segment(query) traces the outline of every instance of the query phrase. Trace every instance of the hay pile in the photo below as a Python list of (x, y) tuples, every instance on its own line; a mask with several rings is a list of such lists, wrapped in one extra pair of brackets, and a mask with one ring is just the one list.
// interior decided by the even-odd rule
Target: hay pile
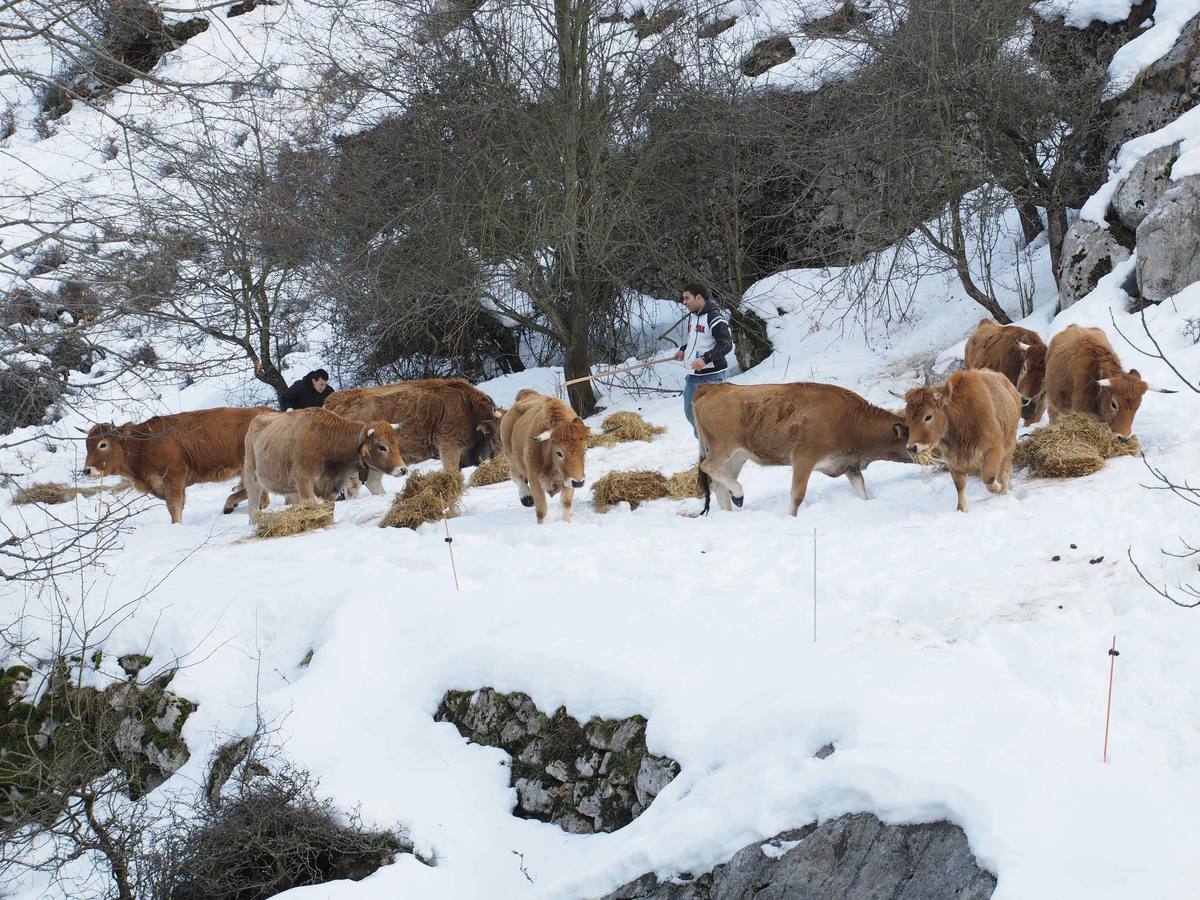
[(333, 503), (325, 501), (314, 503), (297, 503), (278, 510), (268, 510), (260, 512), (255, 524), (255, 533), (258, 538), (270, 538), (291, 536), (327, 527), (333, 523), (334, 513)]
[(652, 470), (621, 471), (609, 473), (595, 482), (592, 487), (594, 508), (605, 513), (613, 504), (627, 501), (634, 510), (643, 502), (667, 498), (678, 499), (698, 498), (704, 496), (699, 486), (697, 465), (689, 469), (676, 473), (669, 478), (660, 472)]
[(18, 490), (13, 497), (13, 504), (37, 504), (54, 505), (68, 502), (78, 496), (90, 497), (105, 491), (116, 492), (129, 489), (133, 485), (127, 479), (123, 478), (110, 484), (101, 484), (81, 488), (59, 483), (35, 483), (29, 487)]
[(670, 490), (667, 478), (660, 472), (649, 470), (611, 472), (595, 482), (592, 487), (594, 508), (601, 512), (606, 512), (613, 504), (624, 501), (629, 503), (632, 509), (636, 509), (642, 502), (660, 499), (670, 496)]
[(511, 472), (507, 458), (502, 454), (498, 454), (491, 459), (480, 464), (472, 474), (468, 483), (470, 487), (486, 486), (510, 480)]
[(465, 487), (461, 471), (438, 470), (427, 474), (415, 473), (410, 474), (402, 492), (396, 495), (391, 508), (381, 521), (379, 527), (416, 528), (423, 524), (457, 516), (460, 512), (459, 502)]
[(666, 431), (665, 426), (652, 426), (639, 413), (624, 411), (611, 414), (602, 421), (601, 426), (604, 434), (599, 435), (593, 434), (589, 436), (588, 448), (611, 447), (618, 443), (637, 441), (651, 441), (657, 435)]
[(1140, 452), (1140, 446), (1135, 436), (1129, 443), (1121, 443), (1108, 426), (1096, 417), (1085, 413), (1072, 413), (1058, 419), (1054, 424), (1038, 429), (1017, 445), (1013, 460), (1014, 468), (1029, 468), (1035, 476), (1051, 478), (1081, 477), (1103, 469), (1105, 459), (1120, 456), (1137, 456)]

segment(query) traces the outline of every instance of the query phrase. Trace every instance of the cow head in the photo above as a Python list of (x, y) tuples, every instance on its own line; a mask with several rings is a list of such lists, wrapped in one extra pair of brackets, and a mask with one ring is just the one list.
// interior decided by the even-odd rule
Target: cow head
[(1021, 410), (1024, 424), (1031, 425), (1041, 420), (1045, 410), (1044, 382), (1047, 347), (1042, 344), (1029, 345), (1016, 340), (1017, 347), (1022, 352), (1022, 367), (1019, 374), (1016, 386), (1021, 398)]
[(530, 439), (536, 444), (542, 445), (547, 448), (546, 458), (553, 485), (577, 488), (583, 487), (585, 480), (585, 454), (590, 430), (577, 415), (569, 421), (535, 435)]
[(86, 444), (87, 451), (84, 467), (84, 473), (90, 476), (127, 475), (128, 463), (126, 459), (124, 440), (129, 425), (118, 427), (110, 423), (95, 424), (87, 433)]
[(948, 429), (947, 409), (951, 392), (949, 383), (935, 387), (923, 387), (910, 389), (905, 396), (906, 407), (904, 415), (905, 421), (903, 426), (893, 429), (896, 434), (906, 433), (906, 449), (913, 455), (937, 446)]
[(1128, 442), (1132, 436), (1132, 424), (1145, 392), (1175, 393), (1177, 391), (1160, 388), (1145, 382), (1136, 368), (1127, 373), (1117, 370), (1096, 381), (1100, 389), (1096, 411), (1099, 416), (1113, 431), (1121, 442)]
[(464, 458), (460, 463), (464, 466), (475, 466), (498, 455), (501, 451), (501, 445), (499, 424), (505, 410), (496, 409), (491, 417), (480, 422), (476, 425), (474, 441), (471, 446), (464, 451)]
[(360, 433), (358, 446), (360, 466), (386, 474), (402, 477), (407, 471), (406, 464), (401, 454), (398, 433), (408, 421), (394, 425), (384, 421), (368, 422)]

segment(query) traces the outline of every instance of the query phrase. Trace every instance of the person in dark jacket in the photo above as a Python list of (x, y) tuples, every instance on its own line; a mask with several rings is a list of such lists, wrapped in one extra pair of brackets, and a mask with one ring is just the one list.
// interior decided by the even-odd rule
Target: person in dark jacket
[(334, 391), (329, 385), (329, 373), (323, 369), (317, 369), (307, 374), (301, 379), (294, 382), (291, 387), (279, 395), (280, 410), (322, 407), (325, 401)]
[(683, 289), (680, 302), (689, 310), (687, 340), (677, 351), (675, 359), (686, 363), (689, 367), (683, 394), (685, 416), (697, 437), (693, 411), (693, 398), (699, 384), (725, 381), (727, 371), (727, 358), (733, 351), (732, 333), (725, 313), (715, 302), (709, 299), (707, 289), (698, 283), (688, 283)]

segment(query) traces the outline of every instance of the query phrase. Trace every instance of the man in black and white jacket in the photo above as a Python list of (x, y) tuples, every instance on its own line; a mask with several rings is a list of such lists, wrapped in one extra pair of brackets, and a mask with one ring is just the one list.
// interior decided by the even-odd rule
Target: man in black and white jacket
[(681, 302), (689, 311), (686, 343), (679, 347), (674, 359), (687, 363), (690, 371), (686, 377), (683, 397), (685, 416), (696, 434), (693, 410), (693, 400), (696, 389), (700, 384), (725, 381), (727, 369), (727, 357), (733, 353), (732, 333), (725, 313), (715, 302), (709, 299), (707, 289), (698, 283), (689, 283), (683, 287)]

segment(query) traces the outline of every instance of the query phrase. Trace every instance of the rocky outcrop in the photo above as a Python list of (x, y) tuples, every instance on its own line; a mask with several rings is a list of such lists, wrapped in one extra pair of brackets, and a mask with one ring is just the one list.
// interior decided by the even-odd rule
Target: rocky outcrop
[(1120, 223), (1130, 230), (1135, 230), (1157, 204), (1162, 195), (1171, 185), (1170, 173), (1175, 160), (1179, 157), (1180, 146), (1179, 142), (1154, 150), (1141, 159), (1117, 188), (1112, 201), (1112, 211)]
[(453, 723), (462, 735), (477, 743), (505, 749), (512, 757), (510, 782), (519, 796), (514, 815), (553, 823), (572, 833), (612, 832), (640, 815), (681, 769), (671, 758), (649, 754), (645, 741), (646, 719), (636, 716), (621, 720), (605, 720), (595, 717), (582, 725), (561, 707), (549, 716), (540, 711), (528, 696), (521, 693), (501, 694), (488, 687), (475, 691), (447, 691), (434, 719)]
[(1173, 183), (1162, 193), (1157, 202), (1138, 226), (1136, 233), (1138, 286), (1143, 297), (1153, 302), (1160, 302), (1200, 279), (1200, 176), (1190, 176)]
[(766, 842), (756, 842), (740, 850), (730, 861), (697, 878), (684, 875), (661, 882), (652, 872), (608, 894), (603, 900), (824, 900), (983, 900), (992, 896), (997, 879), (977, 864), (961, 828), (945, 821), (919, 825), (887, 825), (871, 814), (857, 814), (779, 834)]
[(1116, 240), (1111, 230), (1107, 230), (1093, 222), (1081, 219), (1071, 226), (1064, 239), (1061, 258), (1060, 281), (1060, 309), (1066, 310), (1093, 290), (1101, 278), (1111, 272), (1117, 264), (1128, 259), (1131, 253)]

